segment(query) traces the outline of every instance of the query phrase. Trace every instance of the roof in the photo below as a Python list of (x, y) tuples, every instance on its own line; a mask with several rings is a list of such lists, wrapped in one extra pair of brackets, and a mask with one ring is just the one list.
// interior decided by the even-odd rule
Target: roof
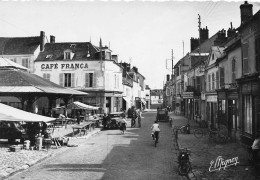
[(0, 69), (7, 68), (12, 68), (25, 70), (29, 70), (29, 69), (21, 65), (14, 62), (9, 59), (5, 58), (1, 58), (0, 56)]
[(55, 120), (55, 118), (52, 118), (36, 114), (24, 111), (7, 105), (0, 103), (0, 121), (16, 121), (33, 122), (46, 122)]
[(37, 75), (28, 73), (28, 72), (17, 70), (10, 69), (8, 70), (0, 70), (0, 93), (29, 93), (27, 92), (36, 93), (46, 93), (51, 94), (72, 95), (87, 95), (87, 93), (85, 93), (71, 89), (63, 87), (45, 79)]
[(60, 60), (64, 60), (64, 51), (66, 50), (70, 50), (74, 55), (72, 58), (72, 60), (80, 60), (89, 58), (90, 59), (95, 59), (95, 53), (99, 51), (99, 48), (95, 46), (94, 46), (89, 42), (66, 42), (62, 43), (46, 43), (45, 46), (44, 51), (40, 52), (40, 53), (35, 61), (47, 61), (54, 60), (52, 61)]
[(3, 55), (10, 55), (27, 54), (34, 54), (35, 50), (39, 47), (40, 43), (40, 36), (35, 36), (37, 37), (0, 37), (0, 53)]

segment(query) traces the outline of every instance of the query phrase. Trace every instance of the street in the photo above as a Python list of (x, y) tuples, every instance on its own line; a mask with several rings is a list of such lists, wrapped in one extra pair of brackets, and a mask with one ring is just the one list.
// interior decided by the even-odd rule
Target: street
[(171, 132), (171, 128), (168, 122), (161, 122), (160, 127), (161, 131), (160, 135), (159, 144), (155, 148), (151, 136), (151, 132), (150, 128), (154, 121), (156, 116), (155, 112), (145, 112), (143, 115), (141, 128), (129, 128), (130, 124), (130, 121), (128, 121), (126, 134), (121, 134), (119, 130), (110, 130), (102, 131), (87, 140), (83, 139), (77, 139), (79, 147), (72, 147), (66, 151), (43, 161), (33, 166), (26, 170), (16, 174), (8, 178), (10, 180), (24, 179), (28, 180), (47, 179), (49, 180), (54, 179), (69, 179), (108, 180), (125, 179), (129, 180), (146, 179), (184, 179), (177, 174), (177, 164), (172, 141)]

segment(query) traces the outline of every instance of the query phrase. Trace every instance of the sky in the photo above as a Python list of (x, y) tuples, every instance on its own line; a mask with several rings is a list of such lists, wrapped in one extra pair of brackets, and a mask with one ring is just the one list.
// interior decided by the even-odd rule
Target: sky
[[(218, 31), (223, 29), (227, 30), (232, 22), (233, 27), (236, 28), (240, 26), (240, 6), (245, 1), (142, 1), (83, 1), (39, 1), (35, 2), (29, 1), (0, 1), (0, 37), (16, 37), (39, 36), (41, 31), (44, 31), (48, 38), (51, 35), (55, 36), (56, 42), (87, 42), (91, 41), (94, 45), (99, 46), (99, 40), (102, 39), (102, 44), (109, 46), (112, 51), (119, 56), (119, 61), (131, 63), (131, 66), (136, 66), (141, 74), (146, 78), (145, 83), (152, 89), (162, 89), (166, 79), (166, 75), (172, 73), (171, 66), (172, 51), (173, 53), (173, 66), (190, 51), (190, 37), (199, 38), (198, 23), (198, 14), (200, 14), (201, 20), (201, 28), (209, 28), (209, 37), (213, 36)], [(253, 5), (253, 15), (260, 10), (260, 3), (256, 1), (247, 1)]]

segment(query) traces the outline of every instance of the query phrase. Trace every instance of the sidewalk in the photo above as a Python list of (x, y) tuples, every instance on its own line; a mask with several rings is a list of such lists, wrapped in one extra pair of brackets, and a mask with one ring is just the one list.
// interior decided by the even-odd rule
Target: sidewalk
[[(242, 146), (237, 143), (229, 142), (225, 144), (221, 144), (209, 143), (207, 135), (200, 139), (196, 138), (193, 134), (193, 130), (199, 126), (195, 121), (190, 121), (191, 129), (191, 134), (179, 134), (179, 138), (178, 143), (179, 141), (180, 148), (187, 148), (191, 150), (191, 155), (192, 173), (189, 174), (189, 178), (198, 180), (200, 179), (205, 180), (209, 180), (214, 179), (219, 180), (223, 179), (248, 180), (255, 179), (253, 168), (249, 164), (247, 158), (247, 154), (246, 150)], [(222, 161), (217, 161), (217, 156), (221, 156), (225, 161), (234, 158), (238, 157), (238, 164), (229, 166), (224, 169), (219, 169), (219, 165)], [(189, 121), (185, 117), (181, 116), (177, 116), (173, 114), (169, 114), (173, 119), (173, 126), (179, 126), (184, 125)], [(212, 167), (211, 164), (211, 160), (212, 162)], [(214, 172), (210, 172), (210, 170)]]
[[(10, 175), (19, 171), (21, 171), (28, 168), (33, 165), (45, 159), (46, 158), (53, 156), (57, 154), (65, 151), (72, 147), (63, 146), (59, 148), (56, 148), (53, 144), (51, 147), (48, 151), (43, 149), (44, 150), (37, 151), (39, 150), (21, 150), (17, 152), (10, 152), (9, 149), (9, 145), (6, 143), (2, 143), (1, 141), (0, 148), (0, 180), (1, 180)], [(72, 131), (72, 125), (68, 125), (66, 129), (65, 127), (55, 129), (53, 136), (56, 137), (62, 137), (66, 136), (70, 138), (68, 144), (71, 145), (80, 145), (80, 144), (83, 140), (87, 139), (93, 135), (99, 133), (101, 129), (99, 128), (95, 128), (95, 130), (91, 130), (87, 134), (83, 136), (79, 136), (71, 137)]]

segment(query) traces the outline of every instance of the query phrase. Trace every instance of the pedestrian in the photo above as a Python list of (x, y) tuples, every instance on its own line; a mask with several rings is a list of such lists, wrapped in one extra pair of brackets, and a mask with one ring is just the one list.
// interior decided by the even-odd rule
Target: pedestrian
[(106, 129), (107, 127), (107, 123), (108, 117), (106, 113), (105, 112), (103, 118), (102, 122), (103, 128)]
[(131, 123), (131, 127), (134, 127), (136, 123), (137, 113), (135, 107), (136, 106), (132, 106), (132, 114)]
[(80, 114), (79, 109), (76, 113), (77, 124), (78, 123), (79, 125), (81, 120), (80, 119)]
[(258, 154), (260, 151), (260, 132), (259, 130), (256, 134), (256, 136), (252, 146), (251, 145), (253, 156), (253, 161), (256, 162), (257, 162), (258, 158)]
[(125, 118), (126, 118), (125, 114), (122, 114), (121, 117), (122, 119), (120, 121), (120, 126), (121, 134), (124, 134), (124, 131), (126, 131), (126, 127), (127, 123)]
[(141, 127), (141, 123), (142, 113), (141, 109), (139, 109), (138, 114), (138, 123), (140, 129)]

